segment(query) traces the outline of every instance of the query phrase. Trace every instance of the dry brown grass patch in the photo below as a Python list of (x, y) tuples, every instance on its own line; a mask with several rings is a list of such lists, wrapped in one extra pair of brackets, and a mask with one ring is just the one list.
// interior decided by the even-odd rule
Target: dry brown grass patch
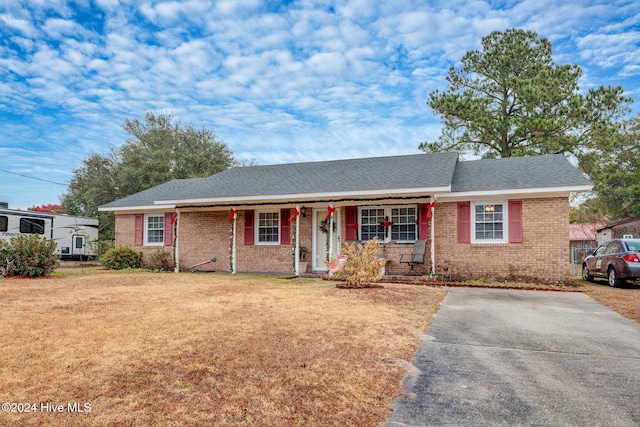
[(418, 348), (419, 337), (426, 329), (446, 292), (433, 288), (388, 284), (382, 289), (339, 290), (332, 282), (293, 280), (253, 276), (140, 273), (136, 272), (57, 276), (39, 280), (6, 279), (0, 282), (0, 329), (4, 344), (0, 350), (1, 401), (5, 402), (65, 405), (75, 402), (92, 404), (90, 413), (0, 413), (2, 425), (86, 425), (91, 426), (152, 425), (376, 425), (386, 420), (395, 397), (401, 393), (401, 381), (406, 372), (396, 360), (412, 360)]
[(584, 282), (584, 291), (595, 300), (628, 318), (640, 323), (640, 286), (636, 285), (628, 285), (622, 288), (614, 288), (607, 286), (606, 282), (602, 281), (595, 283)]

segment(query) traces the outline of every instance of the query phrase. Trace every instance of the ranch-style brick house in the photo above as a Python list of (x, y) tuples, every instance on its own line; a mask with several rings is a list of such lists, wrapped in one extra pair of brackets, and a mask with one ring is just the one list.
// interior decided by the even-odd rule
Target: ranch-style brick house
[(402, 254), (411, 254), (416, 240), (427, 240), (427, 256), (424, 264), (415, 268), (422, 274), (446, 274), (469, 278), (489, 277), (495, 279), (515, 278), (554, 281), (567, 279), (569, 275), (569, 197), (571, 193), (591, 190), (591, 182), (561, 155), (462, 161), (457, 153), (448, 152), (288, 164), (236, 167), (206, 178), (174, 180), (101, 206), (99, 210), (115, 212), (116, 244), (130, 246), (148, 256), (162, 249), (175, 255), (176, 270), (188, 270), (215, 257), (217, 262), (203, 266), (218, 271), (288, 273), (302, 274), (299, 253), (306, 252), (307, 271), (326, 271), (325, 260), (338, 254), (343, 243), (381, 239), (380, 256), (387, 259), (386, 274), (407, 274), (408, 266), (399, 262)]

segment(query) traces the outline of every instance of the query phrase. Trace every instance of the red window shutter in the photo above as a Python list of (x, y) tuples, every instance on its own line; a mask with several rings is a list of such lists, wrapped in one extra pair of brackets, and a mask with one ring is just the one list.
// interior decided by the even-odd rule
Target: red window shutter
[(508, 227), (509, 239), (509, 243), (522, 243), (523, 239), (522, 220), (522, 201), (518, 200), (510, 200), (508, 203), (508, 215), (509, 223)]
[(134, 246), (143, 246), (144, 221), (144, 214), (135, 214), (134, 235)]
[(470, 202), (459, 202), (458, 205), (458, 243), (471, 243), (471, 215)]
[(345, 236), (345, 240), (350, 241), (357, 240), (357, 206), (346, 206), (345, 209), (345, 225), (346, 229)]
[(281, 209), (280, 216), (280, 245), (288, 245), (291, 243), (290, 224), (289, 217), (290, 219), (290, 209)]
[(173, 242), (173, 234), (172, 213), (165, 213), (164, 216), (164, 246), (172, 246)]
[(245, 245), (254, 245), (254, 210), (245, 210), (245, 216), (244, 221), (245, 219), (244, 229), (245, 235), (244, 237)]
[(430, 238), (429, 233), (429, 222), (427, 219), (428, 204), (420, 204), (418, 212), (418, 239), (425, 240)]

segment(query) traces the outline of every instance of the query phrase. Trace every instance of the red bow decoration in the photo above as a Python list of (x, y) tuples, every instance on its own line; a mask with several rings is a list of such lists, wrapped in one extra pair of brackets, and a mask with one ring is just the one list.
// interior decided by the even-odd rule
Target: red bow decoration
[(327, 209), (328, 212), (326, 217), (325, 220), (325, 221), (329, 221), (329, 218), (330, 220), (332, 214), (336, 211), (336, 208), (329, 206)]
[(427, 211), (426, 216), (427, 220), (430, 220), (432, 215), (432, 212), (436, 204), (436, 202), (434, 201), (427, 206)]
[(229, 222), (233, 222), (236, 219), (237, 211), (236, 209), (231, 209), (229, 218)]
[(172, 215), (171, 220), (170, 224), (171, 223), (172, 226), (177, 220), (178, 218), (178, 213), (176, 212)]
[(291, 222), (295, 221), (296, 217), (298, 217), (300, 215), (300, 211), (298, 209), (294, 209), (294, 213), (293, 214), (289, 219), (290, 223)]

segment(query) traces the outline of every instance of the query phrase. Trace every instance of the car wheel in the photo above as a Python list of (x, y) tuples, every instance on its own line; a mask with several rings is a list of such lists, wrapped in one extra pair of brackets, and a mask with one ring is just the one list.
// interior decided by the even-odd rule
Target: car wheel
[(618, 278), (616, 271), (614, 267), (610, 267), (608, 271), (608, 282), (611, 287), (619, 287), (622, 285), (622, 281)]
[(593, 282), (594, 280), (594, 276), (590, 275), (589, 273), (587, 264), (583, 264), (582, 273), (582, 279), (586, 281)]

